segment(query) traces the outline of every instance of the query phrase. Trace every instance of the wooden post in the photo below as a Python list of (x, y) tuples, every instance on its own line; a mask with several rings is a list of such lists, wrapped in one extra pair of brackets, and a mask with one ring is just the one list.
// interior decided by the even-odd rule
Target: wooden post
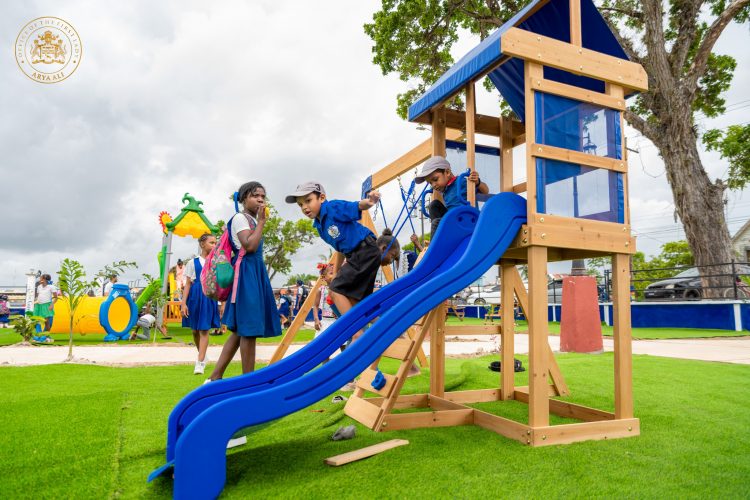
[(541, 65), (526, 60), (524, 65), (525, 83), (525, 123), (527, 150), (526, 154), (527, 170), (527, 217), (528, 221), (534, 221), (534, 216), (537, 212), (537, 190), (536, 167), (536, 158), (533, 156), (530, 144), (536, 143), (535, 103), (533, 83), (533, 79), (541, 79), (543, 75), (543, 69)]
[(580, 46), (582, 45), (581, 24), (581, 9), (580, 0), (569, 0), (569, 6), (570, 16), (569, 20), (570, 32), (570, 43), (573, 45)]
[(430, 394), (435, 396), (444, 397), (445, 375), (445, 306), (446, 305), (442, 304), (435, 309), (435, 316), (430, 327), (430, 354), (429, 358), (430, 364)]
[(500, 129), (501, 133), (499, 146), (501, 151), (501, 170), (500, 174), (502, 192), (513, 192), (513, 147), (512, 124), (512, 119), (505, 117), (500, 117)]
[(529, 338), (529, 426), (534, 427), (549, 426), (548, 375), (548, 323), (547, 266), (547, 247), (533, 246), (528, 248), (529, 300), (528, 332)]
[(501, 400), (509, 400), (513, 399), (515, 387), (514, 366), (514, 282), (512, 273), (516, 272), (515, 266), (506, 262), (508, 261), (501, 261), (500, 269), (501, 271), (501, 306), (502, 310), (501, 323)]
[(613, 282), (614, 366), (615, 374), (615, 419), (633, 418), (632, 371), (631, 319), (630, 300), (630, 271), (629, 254), (614, 254), (612, 258)]
[(445, 108), (441, 106), (433, 113), (432, 128), (432, 156), (445, 156), (446, 152), (445, 142), (446, 140), (445, 113)]
[[(476, 108), (474, 83), (470, 82), (466, 87), (466, 143), (467, 165), (472, 173), (476, 170), (475, 137), (475, 122)], [(467, 184), (467, 199), (472, 206), (476, 207), (476, 186), (474, 182), (469, 181)]]
[[(430, 394), (441, 397), (444, 395), (445, 351), (445, 338), (444, 334), (445, 318), (445, 305), (442, 304), (436, 308), (436, 316), (431, 324), (430, 331)], [(433, 113), (432, 132), (432, 136), (433, 156), (445, 156), (446, 152), (445, 143), (446, 132), (445, 123), (445, 108), (442, 106)]]

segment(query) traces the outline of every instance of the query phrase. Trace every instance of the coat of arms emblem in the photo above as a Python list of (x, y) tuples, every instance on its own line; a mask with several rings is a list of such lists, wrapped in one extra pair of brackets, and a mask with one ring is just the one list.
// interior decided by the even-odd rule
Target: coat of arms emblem
[(80, 63), (82, 52), (81, 40), (76, 31), (68, 22), (59, 18), (49, 16), (35, 19), (26, 24), (21, 30), (16, 40), (15, 49), (15, 56), (18, 65), (25, 75), (36, 82), (48, 84), (60, 82), (69, 77), (77, 68)]
[(328, 229), (327, 231), (330, 236), (335, 239), (336, 239), (340, 236), (340, 232), (337, 226), (333, 225), (331, 225)]
[(33, 47), (31, 47), (31, 55), (32, 63), (39, 63), (50, 64), (54, 63), (65, 64), (65, 57), (66, 53), (65, 46), (61, 37), (54, 35), (51, 31), (47, 30), (43, 34), (38, 36), (33, 42)]

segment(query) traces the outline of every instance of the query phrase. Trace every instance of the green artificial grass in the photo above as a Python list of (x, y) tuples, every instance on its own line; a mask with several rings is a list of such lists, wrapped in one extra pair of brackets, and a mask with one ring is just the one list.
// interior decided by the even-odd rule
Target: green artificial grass
[[(642, 340), (667, 339), (702, 338), (727, 337), (738, 337), (750, 335), (750, 332), (746, 330), (740, 331), (712, 329), (682, 328), (632, 328), (632, 338)], [(463, 321), (455, 317), (449, 316), (447, 320), (447, 324), (458, 325), (482, 325), (487, 324), (484, 319), (472, 318), (464, 318)], [(549, 335), (560, 335), (560, 322), (549, 322)], [(516, 323), (516, 331), (523, 331), (527, 330), (528, 326), (527, 322), (519, 319)], [(613, 327), (602, 324), (602, 335), (611, 337), (613, 334)], [(495, 320), (494, 324), (500, 324), (499, 320)]]
[[(192, 330), (171, 323), (168, 327), (169, 334), (173, 339), (164, 339), (155, 329), (151, 329), (152, 340), (146, 341), (142, 340), (118, 341), (119, 344), (152, 344), (155, 331), (157, 336), (156, 344), (193, 344)], [(74, 346), (108, 345), (103, 340), (105, 334), (74, 334), (73, 339)], [(11, 345), (21, 341), (21, 337), (12, 329), (0, 328), (0, 346)], [(301, 328), (294, 342), (307, 342), (313, 339), (314, 330)], [(230, 333), (225, 333), (224, 335), (218, 336), (209, 335), (209, 345), (223, 345)], [(51, 334), (55, 344), (62, 344), (67, 345), (70, 335), (66, 334)], [(259, 338), (257, 342), (265, 344), (278, 344), (281, 340), (282, 336), (277, 337)], [(287, 330), (283, 329), (282, 335)]]
[[(641, 437), (532, 448), (475, 426), (374, 433), (358, 424), (356, 439), (332, 443), (329, 438), (338, 426), (353, 423), (329, 398), (250, 435), (248, 445), (229, 451), (227, 482), (223, 497), (230, 498), (492, 498), (600, 497), (671, 498), (746, 498), (750, 472), (750, 404), (749, 366), (637, 356), (633, 358), (635, 413), (641, 420)], [(146, 484), (147, 473), (163, 463), (167, 416), (176, 402), (203, 379), (185, 373), (184, 367), (116, 368), (78, 365), (53, 365), (21, 368), (0, 367), (0, 405), (3, 410), (3, 431), (0, 435), (0, 498), (79, 497), (170, 498), (173, 484), (168, 476)], [(567, 400), (607, 410), (613, 410), (613, 355), (565, 355), (556, 356), (572, 394)], [(455, 391), (496, 386), (499, 375), (486, 369), (492, 357), (446, 360), (446, 385)], [(393, 438), (409, 439), (410, 444), (339, 468), (325, 466), (322, 459)], [(484, 410), (525, 421), (527, 406), (514, 402), (476, 404)], [(404, 393), (426, 392), (430, 374), (424, 369), (422, 375), (407, 381)], [(526, 385), (527, 372), (516, 375), (517, 385)], [(383, 371), (394, 371), (395, 362), (382, 362)], [(239, 367), (233, 363), (227, 375), (236, 375)]]

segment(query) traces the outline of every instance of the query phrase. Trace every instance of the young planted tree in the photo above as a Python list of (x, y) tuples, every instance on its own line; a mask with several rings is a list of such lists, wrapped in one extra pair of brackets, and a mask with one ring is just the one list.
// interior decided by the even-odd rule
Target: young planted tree
[(10, 318), (13, 329), (22, 337), (22, 344), (29, 344), (35, 333), (37, 327), (45, 324), (45, 318), (29, 315), (18, 315)]
[(73, 330), (76, 323), (76, 313), (83, 300), (87, 295), (89, 290), (98, 288), (102, 280), (112, 275), (120, 274), (128, 268), (136, 267), (135, 262), (118, 261), (107, 266), (90, 279), (86, 277), (85, 269), (78, 261), (66, 258), (62, 261), (58, 276), (58, 288), (62, 296), (68, 300), (69, 306), (69, 348), (68, 355), (65, 361), (73, 361)]
[[(725, 111), (724, 92), (729, 88), (736, 65), (733, 57), (714, 53), (714, 45), (730, 22), (746, 23), (750, 15), (750, 0), (598, 0), (596, 4), (631, 60), (644, 66), (649, 78), (649, 91), (639, 95), (625, 114), (627, 121), (657, 147), (664, 162), (677, 213), (684, 226), (688, 242), (698, 265), (730, 262), (732, 258), (731, 242), (723, 210), (723, 197), (728, 183), (722, 179), (711, 181), (702, 163), (697, 144), (701, 134), (695, 118), (696, 112), (713, 119)], [(484, 38), (527, 4), (529, 0), (437, 0), (426, 2), (406, 0), (382, 0), (382, 8), (364, 28), (373, 41), (373, 62), (380, 66), (384, 74), (395, 72), (411, 87), (397, 98), (398, 113), (405, 118), (408, 106), (454, 62), (450, 50), (463, 31)], [(750, 134), (749, 128), (729, 128), (725, 131), (707, 131), (707, 145), (734, 162), (730, 171), (729, 187), (742, 186), (750, 176), (748, 161), (750, 141), (737, 140)], [(722, 278), (714, 278), (707, 286), (722, 286)]]

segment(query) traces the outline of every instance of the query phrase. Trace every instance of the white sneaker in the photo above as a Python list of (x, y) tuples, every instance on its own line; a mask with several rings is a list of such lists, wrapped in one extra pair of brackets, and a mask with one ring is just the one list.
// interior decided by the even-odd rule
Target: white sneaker
[(244, 435), (239, 437), (235, 438), (229, 440), (227, 444), (227, 449), (228, 449), (243, 445), (247, 443), (247, 437)]
[(197, 361), (196, 361), (194, 369), (194, 374), (204, 374), (205, 368), (205, 362)]
[(213, 381), (211, 380), (213, 379), (209, 378), (205, 380), (204, 381), (202, 385), (205, 385)]

